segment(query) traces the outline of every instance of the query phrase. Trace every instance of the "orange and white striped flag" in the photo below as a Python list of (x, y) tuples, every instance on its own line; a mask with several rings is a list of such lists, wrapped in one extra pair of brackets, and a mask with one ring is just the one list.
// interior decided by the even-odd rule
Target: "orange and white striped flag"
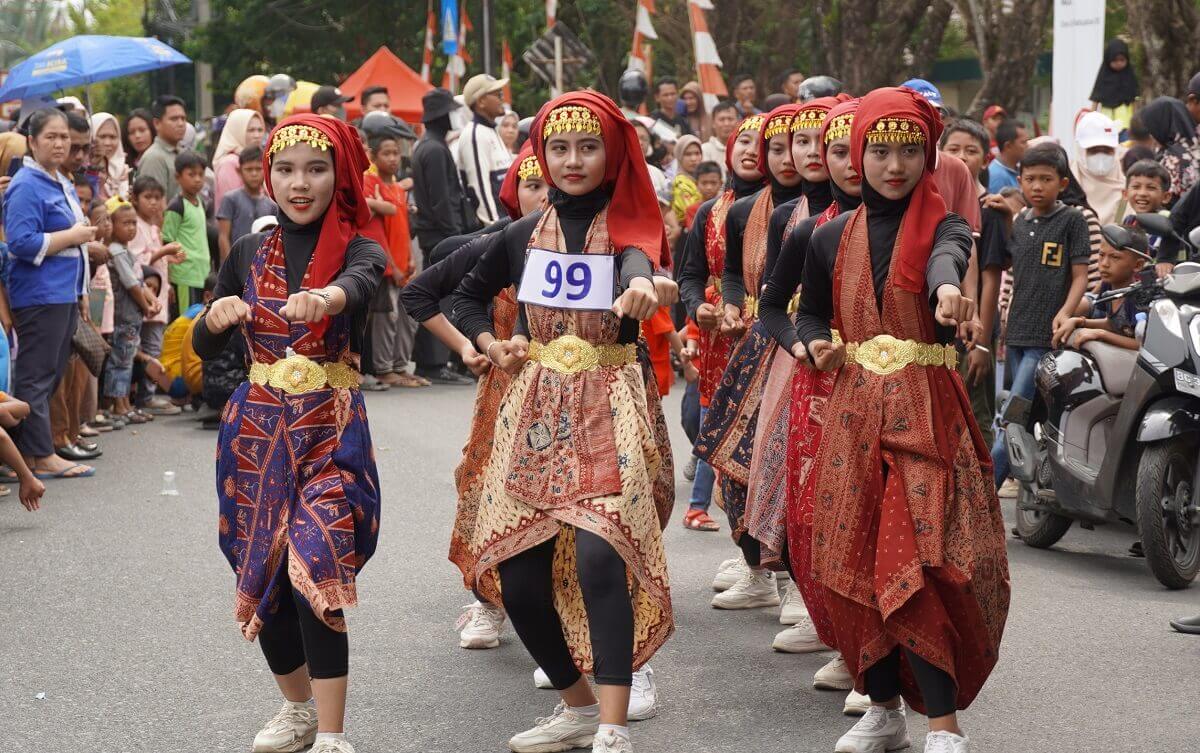
[[(510, 47), (507, 39), (503, 39), (502, 45), (501, 78), (510, 80), (512, 71), (513, 61)], [(512, 93), (510, 84), (506, 84), (503, 89), (503, 101), (511, 107), (512, 103)]]
[[(652, 81), (652, 63), (651, 59), (652, 51), (648, 40), (657, 40), (657, 35), (650, 16), (655, 12), (653, 0), (637, 0), (637, 7), (634, 34), (627, 69), (641, 71), (646, 75), (647, 81)], [(639, 112), (646, 114), (646, 107), (644, 103), (639, 108)]]
[(555, 26), (556, 20), (557, 0), (546, 0), (545, 7), (546, 5), (547, 28)]
[(427, 23), (423, 60), (421, 71), (421, 78), (428, 83), (432, 83), (432, 69), (435, 47), (435, 38), (437, 30), (437, 18), (433, 10), (432, 4), (432, 0), (428, 2)]
[(696, 67), (698, 78), (704, 99), (705, 109), (709, 111), (719, 102), (719, 96), (728, 96), (728, 91), (721, 72), (722, 62), (707, 24), (706, 11), (713, 10), (712, 0), (688, 0), (689, 19), (693, 38)]

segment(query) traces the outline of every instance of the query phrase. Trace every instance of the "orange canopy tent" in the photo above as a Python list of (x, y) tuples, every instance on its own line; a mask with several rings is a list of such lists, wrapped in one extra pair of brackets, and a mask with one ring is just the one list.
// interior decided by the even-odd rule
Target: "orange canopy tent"
[(359, 95), (363, 89), (372, 86), (384, 86), (388, 89), (392, 113), (410, 123), (419, 122), (423, 111), (421, 99), (425, 92), (433, 88), (385, 46), (381, 46), (361, 67), (345, 79), (339, 86), (344, 95), (354, 97), (345, 106), (347, 117), (351, 119), (361, 116), (362, 112)]

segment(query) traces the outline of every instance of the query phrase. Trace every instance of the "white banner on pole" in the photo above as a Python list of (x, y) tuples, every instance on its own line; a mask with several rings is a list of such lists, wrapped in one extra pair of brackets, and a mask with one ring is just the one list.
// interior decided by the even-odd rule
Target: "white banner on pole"
[(1055, 0), (1054, 7), (1052, 87), (1050, 131), (1074, 159), (1074, 126), (1076, 116), (1080, 109), (1091, 107), (1089, 98), (1095, 78), (1103, 59), (1105, 14), (1105, 0)]

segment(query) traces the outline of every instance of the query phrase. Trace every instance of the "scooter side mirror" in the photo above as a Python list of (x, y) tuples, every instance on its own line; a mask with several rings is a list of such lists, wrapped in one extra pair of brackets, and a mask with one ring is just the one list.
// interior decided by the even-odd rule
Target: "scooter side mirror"
[(1157, 213), (1147, 212), (1135, 214), (1138, 226), (1145, 230), (1148, 234), (1162, 236), (1174, 236), (1174, 230), (1169, 217), (1164, 216)]
[(1190, 244), (1195, 248), (1200, 248), (1200, 225), (1199, 225), (1190, 231), (1187, 237)]

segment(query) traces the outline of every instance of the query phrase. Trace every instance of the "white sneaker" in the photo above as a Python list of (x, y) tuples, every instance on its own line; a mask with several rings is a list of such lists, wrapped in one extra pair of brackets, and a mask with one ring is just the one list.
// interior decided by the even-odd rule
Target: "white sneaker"
[(553, 689), (553, 685), (548, 676), (542, 668), (539, 667), (535, 669), (534, 676), (534, 683), (536, 688), (541, 689)]
[(925, 753), (970, 753), (970, 738), (945, 731), (930, 732), (926, 737), (925, 748)]
[(592, 744), (592, 753), (633, 753), (633, 747), (630, 740), (615, 733), (610, 730), (596, 735)]
[(656, 715), (657, 711), (656, 698), (656, 688), (653, 671), (648, 664), (633, 674), (627, 718), (631, 721), (639, 721), (649, 719)]
[(309, 753), (355, 753), (354, 748), (350, 742), (343, 738), (326, 738), (317, 741), (310, 750)]
[(788, 578), (782, 584), (781, 610), (779, 620), (782, 625), (793, 625), (810, 619), (807, 608), (798, 587)]
[(712, 584), (713, 591), (722, 592), (733, 586), (750, 568), (742, 557), (727, 559), (721, 563)]
[(467, 649), (488, 649), (497, 647), (500, 643), (499, 632), (505, 619), (504, 610), (489, 603), (478, 601), (466, 606), (456, 625), (456, 629), (460, 630), (460, 647)]
[(552, 753), (591, 746), (599, 727), (599, 716), (583, 716), (561, 701), (550, 716), (537, 719), (533, 728), (513, 736), (508, 743), (510, 749), (516, 753)]
[(853, 686), (853, 679), (842, 656), (838, 655), (815, 673), (813, 682), (814, 688), (826, 690), (851, 690)]
[(779, 605), (780, 600), (773, 572), (767, 569), (753, 570), (748, 567), (740, 579), (727, 590), (714, 596), (711, 603), (714, 608), (723, 609), (746, 609), (762, 607), (771, 607)]
[(805, 619), (785, 629), (777, 634), (772, 644), (774, 650), (785, 653), (808, 653), (831, 650), (831, 648), (823, 643), (818, 636), (815, 628), (806, 615)]
[(253, 745), (253, 753), (293, 753), (304, 749), (313, 744), (317, 730), (317, 715), (315, 707), (308, 703), (300, 704), (285, 702), (279, 712), (256, 734)]
[(871, 706), (864, 716), (844, 735), (838, 741), (835, 747), (835, 753), (884, 753), (909, 747), (911, 743), (908, 735), (903, 704), (898, 710), (888, 710), (878, 706)]
[(845, 700), (843, 711), (844, 714), (850, 716), (863, 716), (871, 706), (871, 702), (869, 697), (851, 689)]

